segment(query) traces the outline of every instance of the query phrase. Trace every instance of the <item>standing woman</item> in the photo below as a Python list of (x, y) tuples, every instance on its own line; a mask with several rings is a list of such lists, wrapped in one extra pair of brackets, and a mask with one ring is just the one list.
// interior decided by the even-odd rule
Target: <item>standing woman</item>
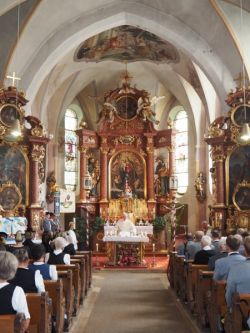
[(70, 235), (71, 243), (73, 243), (75, 251), (76, 250), (78, 249), (78, 243), (76, 235), (74, 229), (75, 231), (75, 222), (71, 221), (70, 223), (69, 221), (69, 231), (68, 229), (67, 233), (69, 237)]

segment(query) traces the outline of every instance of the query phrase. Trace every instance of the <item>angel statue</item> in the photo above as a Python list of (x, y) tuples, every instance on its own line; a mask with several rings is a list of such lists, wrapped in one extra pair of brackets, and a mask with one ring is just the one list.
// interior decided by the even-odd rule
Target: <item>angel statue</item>
[(114, 119), (114, 115), (117, 114), (117, 110), (115, 106), (112, 104), (108, 102), (104, 102), (103, 107), (100, 113), (99, 118), (97, 122), (98, 125), (101, 121), (105, 121), (105, 120), (109, 123), (113, 123)]
[(142, 95), (138, 100), (137, 105), (137, 114), (141, 117), (143, 121), (149, 120), (151, 122), (157, 124), (155, 125), (159, 124), (159, 121), (155, 118), (156, 114), (152, 109), (152, 107), (158, 103), (158, 101), (166, 97), (164, 96), (158, 96), (160, 97), (155, 96), (151, 99), (149, 99), (149, 95), (147, 91), (143, 90)]
[(206, 178), (201, 171), (200, 173), (199, 171), (197, 178), (195, 180), (195, 184), (196, 196), (198, 200), (198, 201), (203, 202), (206, 198)]

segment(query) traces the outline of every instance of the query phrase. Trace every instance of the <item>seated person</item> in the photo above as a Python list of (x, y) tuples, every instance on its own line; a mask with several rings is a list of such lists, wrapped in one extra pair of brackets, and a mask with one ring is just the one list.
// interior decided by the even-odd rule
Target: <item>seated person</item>
[(24, 248), (23, 241), (23, 236), (21, 232), (19, 231), (18, 231), (15, 236), (15, 240), (16, 244), (14, 244), (9, 247), (9, 251), (12, 252), (14, 252), (16, 248), (17, 249)]
[(58, 235), (58, 237), (61, 237), (65, 239), (66, 243), (65, 248), (64, 246), (63, 252), (68, 254), (71, 255), (75, 255), (76, 253), (76, 249), (75, 251), (74, 245), (72, 241), (71, 236), (67, 235), (67, 233), (65, 232), (60, 232)]
[(194, 241), (187, 244), (186, 251), (186, 255), (187, 259), (192, 260), (194, 259), (196, 253), (202, 249), (201, 244), (201, 240), (204, 235), (204, 232), (199, 230), (195, 232)]
[(231, 235), (229, 236), (228, 236), (226, 240), (226, 244), (228, 255), (227, 257), (216, 260), (215, 264), (215, 268), (213, 278), (215, 280), (226, 280), (228, 276), (229, 271), (231, 267), (241, 262), (246, 260), (246, 258), (239, 253), (240, 241), (237, 237)]
[(55, 248), (55, 250), (54, 251), (50, 253), (46, 253), (45, 260), (46, 263), (54, 265), (64, 264), (69, 265), (70, 263), (70, 255), (62, 252), (67, 244), (65, 239), (62, 237), (58, 237), (53, 241)]
[(55, 282), (58, 278), (57, 270), (55, 265), (50, 265), (44, 262), (45, 260), (45, 253), (46, 255), (45, 247), (41, 244), (34, 244), (32, 247), (31, 252), (31, 256), (34, 261), (33, 263), (29, 265), (29, 270), (34, 271), (39, 270), (44, 280), (55, 280)]
[[(249, 236), (245, 238), (244, 243), (245, 251), (247, 260), (243, 261), (240, 262), (230, 268), (227, 280), (226, 293), (226, 301), (229, 308), (233, 307), (232, 306), (232, 302), (233, 294), (236, 292), (240, 294), (250, 293), (250, 282), (249, 284), (250, 278), (250, 236)], [(248, 321), (248, 325), (250, 328), (250, 318)]]
[(29, 261), (29, 254), (26, 248), (19, 248), (21, 249), (16, 249), (13, 253), (16, 257), (19, 263), (18, 266), (15, 276), (12, 280), (8, 281), (12, 284), (22, 287), (25, 293), (33, 293), (31, 292), (38, 293), (45, 292), (45, 288), (43, 279), (41, 274), (39, 270), (35, 271), (35, 272), (28, 269)]
[(30, 315), (28, 309), (26, 297), (24, 292), (22, 288), (7, 282), (7, 281), (12, 279), (15, 276), (18, 265), (17, 259), (12, 253), (4, 251), (0, 251), (0, 301), (1, 299), (0, 306), (0, 315), (20, 313), (23, 313), (25, 317), (25, 332), (28, 328), (30, 319)]
[(131, 234), (136, 235), (136, 228), (135, 226), (129, 217), (129, 214), (124, 212), (123, 214), (124, 218), (119, 220), (116, 225), (117, 235), (123, 237), (127, 237), (133, 235)]
[(194, 261), (193, 263), (195, 264), (204, 265), (208, 264), (209, 258), (214, 255), (216, 254), (216, 250), (211, 248), (211, 244), (212, 240), (210, 236), (204, 235), (201, 240), (201, 243), (202, 249), (195, 254)]
[(33, 231), (26, 231), (25, 234), (25, 242), (24, 240), (23, 245), (27, 247), (31, 250), (32, 247), (35, 243), (33, 241), (35, 237), (35, 232)]
[(209, 258), (208, 264), (209, 270), (213, 271), (215, 268), (215, 264), (216, 260), (221, 259), (219, 258), (227, 257), (228, 255), (227, 249), (226, 246), (226, 237), (221, 237), (220, 241), (219, 242), (219, 252), (214, 255), (213, 256)]

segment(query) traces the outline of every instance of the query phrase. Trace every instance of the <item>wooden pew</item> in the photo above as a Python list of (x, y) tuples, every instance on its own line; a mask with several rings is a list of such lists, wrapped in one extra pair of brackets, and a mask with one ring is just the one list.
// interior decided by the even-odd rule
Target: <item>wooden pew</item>
[(25, 317), (23, 313), (16, 313), (18, 314), (6, 315), (0, 315), (0, 329), (1, 333), (24, 333), (25, 331), (25, 326), (24, 328), (25, 321)]
[(177, 297), (178, 297), (182, 298), (183, 292), (184, 274), (184, 262), (185, 256), (177, 256), (177, 254), (174, 258), (174, 289)]
[(174, 251), (170, 251), (169, 256), (169, 261), (167, 271), (167, 275), (171, 288), (174, 288), (176, 277), (175, 279), (174, 272), (175, 258), (177, 254), (178, 253)]
[(27, 293), (26, 295), (28, 306), (29, 311), (31, 316), (29, 328), (29, 333), (50, 333), (51, 331), (51, 322), (52, 306), (52, 302), (50, 298), (49, 297), (47, 292), (45, 292), (40, 294), (38, 293)]
[(87, 266), (86, 264), (87, 270), (87, 274), (88, 288), (92, 287), (91, 286), (92, 280), (92, 251), (76, 251), (76, 255), (72, 257), (76, 257), (80, 255), (81, 257), (81, 255), (85, 255), (87, 259)]
[(64, 331), (68, 331), (72, 322), (72, 316), (74, 308), (74, 297), (73, 278), (73, 271), (71, 270), (58, 271), (58, 278), (63, 280), (63, 289), (65, 301), (65, 313), (67, 318), (66, 319), (64, 323)]
[(80, 295), (80, 304), (83, 304), (84, 299), (86, 294), (87, 294), (88, 288), (87, 281), (87, 274), (86, 267), (87, 259), (84, 257), (80, 257), (82, 258), (71, 258), (71, 264), (76, 264), (77, 262), (80, 266), (80, 284), (81, 288)]
[(213, 280), (213, 273), (214, 272), (210, 271), (199, 270), (198, 273), (198, 280), (196, 292), (196, 298), (195, 303), (196, 301), (197, 307), (198, 321), (201, 326), (205, 327), (208, 323), (207, 309), (208, 303), (208, 293), (211, 292)]
[(60, 279), (56, 281), (46, 280), (44, 282), (46, 291), (48, 292), (49, 296), (52, 300), (52, 319), (54, 322), (55, 332), (59, 333), (63, 332), (64, 324), (65, 303), (65, 299), (63, 291), (63, 281)]
[(187, 269), (187, 299), (191, 312), (196, 312), (197, 314), (197, 289), (199, 273), (199, 270), (208, 270), (208, 266), (206, 265), (195, 265), (189, 261)]
[(212, 284), (211, 293), (208, 293), (208, 316), (210, 328), (211, 333), (217, 333), (218, 331), (218, 322), (220, 318), (225, 316), (227, 310), (226, 299), (225, 301), (226, 282), (225, 280), (219, 281), (214, 281), (213, 279)]
[(243, 327), (250, 315), (250, 294), (241, 294), (235, 293), (233, 296), (233, 300), (232, 311), (229, 325), (228, 326), (225, 320), (225, 328), (228, 330), (225, 332), (236, 333), (240, 332), (244, 329), (248, 330), (247, 329), (246, 327)]
[(72, 283), (73, 281), (74, 295), (74, 307), (73, 316), (76, 316), (78, 312), (80, 305), (80, 295), (81, 291), (80, 276), (80, 267), (78, 263), (74, 264), (66, 265), (56, 265), (57, 271), (72, 270), (73, 276)]

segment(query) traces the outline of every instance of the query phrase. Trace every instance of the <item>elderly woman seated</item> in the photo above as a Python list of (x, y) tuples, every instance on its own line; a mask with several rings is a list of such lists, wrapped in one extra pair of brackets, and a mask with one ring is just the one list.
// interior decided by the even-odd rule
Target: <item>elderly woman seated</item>
[(62, 237), (58, 237), (53, 241), (55, 248), (55, 250), (54, 251), (50, 253), (46, 253), (45, 260), (45, 262), (51, 265), (53, 265), (66, 264), (66, 265), (70, 264), (70, 255), (63, 252), (64, 249), (67, 244), (66, 240)]
[(45, 260), (45, 253), (46, 255), (45, 247), (41, 244), (34, 244), (31, 249), (31, 254), (32, 258), (34, 261), (33, 263), (29, 265), (29, 270), (34, 271), (35, 271), (39, 270), (44, 280), (55, 280), (55, 282), (58, 278), (57, 270), (55, 265), (50, 265), (44, 262)]
[(15, 255), (19, 262), (17, 271), (16, 272), (15, 276), (10, 282), (15, 285), (18, 286), (22, 287), (25, 292), (26, 293), (39, 292), (45, 292), (45, 288), (43, 278), (39, 270), (35, 271), (32, 271), (28, 269), (29, 261), (29, 254), (26, 248), (19, 248), (21, 249), (16, 249), (13, 254)]
[(15, 275), (18, 266), (18, 262), (16, 257), (12, 253), (4, 251), (0, 251), (0, 301), (1, 299), (0, 306), (0, 315), (8, 314), (23, 313), (26, 319), (25, 324), (25, 331), (29, 327), (30, 315), (28, 309), (26, 297), (24, 292), (22, 288), (11, 283), (6, 282), (12, 279)]

